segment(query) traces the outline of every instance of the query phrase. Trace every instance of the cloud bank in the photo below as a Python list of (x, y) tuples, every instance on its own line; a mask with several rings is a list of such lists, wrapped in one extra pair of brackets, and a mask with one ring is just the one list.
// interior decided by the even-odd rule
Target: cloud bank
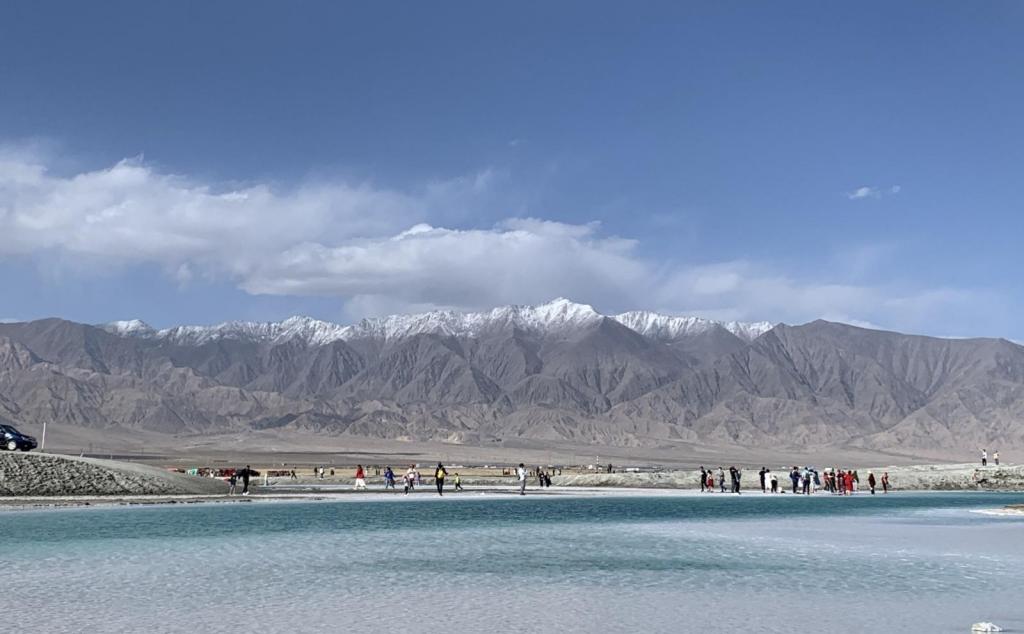
[[(140, 160), (124, 160), (107, 168), (55, 175), (43, 161), (11, 151), (0, 152), (0, 259), (48, 254), (88, 271), (90, 266), (117, 267), (152, 264), (162, 267), (170, 280), (183, 285), (205, 279), (227, 280), (251, 294), (337, 297), (350, 317), (441, 307), (479, 309), (509, 303), (538, 303), (563, 295), (608, 311), (645, 308), (726, 319), (764, 319), (795, 323), (820, 318), (914, 329), (936, 311), (950, 311), (980, 300), (976, 293), (955, 289), (919, 289), (790, 276), (763, 262), (735, 261), (697, 264), (659, 261), (647, 256), (640, 241), (606, 234), (599, 223), (573, 224), (533, 218), (510, 218), (485, 227), (443, 227), (436, 220), (460, 216), (452, 207), (467, 206), (488, 196), (496, 177), (491, 170), (406, 191), (378, 187), (369, 183), (321, 182), (280, 190), (265, 184), (225, 187), (162, 172)], [(860, 188), (851, 197), (871, 196)]]

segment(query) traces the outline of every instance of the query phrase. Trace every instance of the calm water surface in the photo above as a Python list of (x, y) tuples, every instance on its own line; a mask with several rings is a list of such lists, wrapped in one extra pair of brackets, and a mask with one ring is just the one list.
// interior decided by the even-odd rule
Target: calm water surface
[(443, 631), (754, 632), (967, 632), (971, 623), (989, 619), (1010, 630), (1024, 632), (1024, 519), (983, 516), (969, 511), (1024, 501), (1022, 494), (902, 494), (848, 498), (747, 495), (485, 499), (470, 493), (461, 498), (372, 502), (314, 502), (0, 512), (1, 605), (17, 597), (18, 610), (0, 621), (0, 631), (79, 632), (186, 632)]

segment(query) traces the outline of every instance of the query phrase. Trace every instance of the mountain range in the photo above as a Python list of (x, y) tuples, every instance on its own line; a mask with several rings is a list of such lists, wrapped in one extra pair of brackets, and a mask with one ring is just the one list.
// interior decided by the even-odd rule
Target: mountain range
[(726, 322), (637, 311), (606, 317), (588, 306), (561, 299), (539, 306), (510, 306), (479, 313), (443, 311), (365, 320), (349, 326), (300, 317), (272, 323), (232, 322), (210, 327), (186, 326), (157, 330), (137, 320), (91, 326), (58, 319), (0, 324), (0, 417), (16, 423), (46, 422), (186, 435), (248, 429), (301, 430), (333, 435), (478, 444), (512, 440), (642, 447), (690, 443), (798, 448), (837, 447), (884, 451), (932, 451), (982, 447), (1024, 447), (1024, 347), (1002, 339), (943, 339), (872, 330), (821, 320), (802, 325)]

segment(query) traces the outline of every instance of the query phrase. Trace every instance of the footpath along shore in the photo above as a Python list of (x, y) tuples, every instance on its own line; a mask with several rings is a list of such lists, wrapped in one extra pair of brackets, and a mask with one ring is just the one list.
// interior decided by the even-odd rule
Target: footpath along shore
[[(382, 478), (367, 476), (369, 490), (353, 491), (353, 473), (347, 468), (336, 469), (337, 475), (323, 478), (300, 477), (253, 478), (253, 496), (228, 496), (228, 485), (220, 479), (185, 475), (161, 468), (126, 462), (34, 453), (30, 454), (2, 452), (0, 456), (0, 507), (15, 508), (46, 506), (85, 506), (103, 504), (181, 504), (185, 503), (356, 499), (365, 500), (402, 498), (401, 486), (397, 492), (384, 492)], [(858, 468), (861, 480), (860, 490), (866, 494), (866, 480), (869, 470), (879, 477), (887, 471), (894, 491), (1024, 491), (1024, 465), (981, 466), (969, 464), (934, 464), (913, 466)], [(603, 473), (596, 472), (554, 475), (551, 488), (537, 488), (536, 478), (531, 478), (528, 489), (533, 496), (636, 494), (699, 495), (699, 479), (697, 470), (674, 470), (670, 471)], [(463, 476), (464, 494), (453, 495), (504, 497), (515, 490), (514, 477), (499, 474), (488, 476)], [(743, 492), (761, 494), (757, 469), (743, 469)], [(408, 498), (426, 497), (433, 492), (432, 479), (424, 478), (423, 486)], [(776, 467), (781, 488), (789, 490), (788, 467)], [(1008, 512), (1024, 513), (1023, 505)]]

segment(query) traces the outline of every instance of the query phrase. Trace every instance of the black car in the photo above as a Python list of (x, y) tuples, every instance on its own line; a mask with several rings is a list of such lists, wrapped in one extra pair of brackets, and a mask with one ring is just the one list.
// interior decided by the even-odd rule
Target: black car
[(21, 433), (12, 426), (8, 425), (0, 424), (0, 449), (12, 451), (19, 450), (24, 451), (28, 451), (37, 447), (38, 445), (35, 438)]

